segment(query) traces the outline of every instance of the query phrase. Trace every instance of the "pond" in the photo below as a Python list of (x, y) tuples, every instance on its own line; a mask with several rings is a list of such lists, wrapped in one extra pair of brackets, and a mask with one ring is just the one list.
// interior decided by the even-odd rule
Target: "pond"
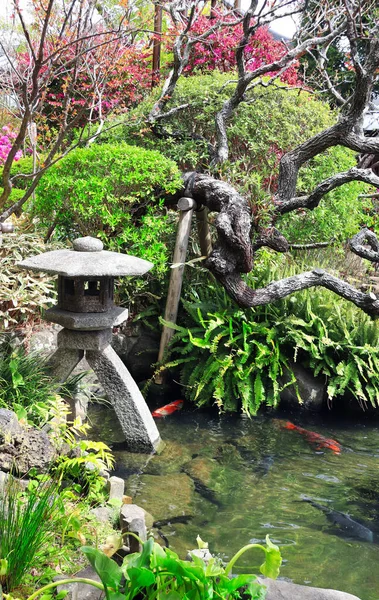
[[(292, 418), (296, 424), (338, 441), (342, 447), (341, 454), (335, 454), (328, 448), (321, 449), (297, 431), (284, 428), (286, 418), (264, 416), (252, 419), (226, 416), (220, 418), (208, 413), (181, 411), (158, 421), (158, 427), (166, 445), (161, 455), (151, 456), (130, 454), (122, 449), (122, 434), (112, 410), (94, 406), (90, 414), (94, 435), (113, 446), (117, 463), (115, 473), (126, 480), (126, 492), (158, 521), (155, 534), (183, 558), (188, 550), (195, 547), (197, 534), (209, 543), (210, 550), (227, 559), (246, 543), (264, 541), (266, 535), (281, 548), (283, 559), (281, 577), (295, 583), (337, 589), (355, 594), (363, 600), (379, 600), (379, 424), (366, 421), (348, 423), (314, 416), (301, 423), (298, 416)], [(261, 554), (247, 553), (240, 560), (233, 572), (257, 572)], [(340, 515), (329, 511), (338, 511), (350, 515), (353, 522), (346, 520), (342, 524)]]

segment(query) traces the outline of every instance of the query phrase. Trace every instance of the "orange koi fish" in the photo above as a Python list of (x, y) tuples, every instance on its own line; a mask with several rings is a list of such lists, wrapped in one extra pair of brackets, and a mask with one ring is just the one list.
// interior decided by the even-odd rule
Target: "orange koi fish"
[(321, 449), (325, 448), (331, 450), (335, 454), (341, 454), (341, 445), (336, 440), (322, 436), (322, 435), (315, 432), (309, 431), (301, 427), (295, 425), (287, 420), (282, 426), (282, 428), (296, 431), (302, 435), (304, 435), (309, 442), (317, 444), (317, 449)]
[(170, 403), (159, 408), (152, 412), (152, 416), (156, 418), (166, 417), (176, 411), (181, 409), (185, 401), (181, 400), (177, 400)]

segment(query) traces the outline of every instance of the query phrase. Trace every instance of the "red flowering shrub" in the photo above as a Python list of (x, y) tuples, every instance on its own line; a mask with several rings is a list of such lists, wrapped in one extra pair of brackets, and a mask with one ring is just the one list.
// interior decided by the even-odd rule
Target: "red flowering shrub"
[[(69, 119), (74, 118), (79, 112), (83, 112), (77, 124), (82, 127), (89, 119), (96, 121), (99, 117), (103, 118), (112, 110), (118, 109), (122, 111), (140, 101), (151, 86), (151, 68), (147, 48), (132, 45), (115, 48), (104, 44), (100, 45), (104, 40), (104, 35), (99, 34), (99, 42), (96, 36), (90, 41), (94, 49), (84, 53), (85, 60), (77, 59), (74, 46), (68, 40), (59, 42), (59, 46), (68, 46), (61, 52), (53, 69), (44, 68), (45, 77), (41, 118), (46, 120), (48, 125), (59, 125), (66, 103), (69, 98)], [(30, 68), (30, 54), (24, 53), (18, 55), (18, 67), (22, 73)], [(53, 42), (49, 42), (45, 50), (46, 54), (53, 53), (56, 49)], [(73, 65), (75, 65), (75, 78), (73, 78)]]
[[(189, 63), (186, 68), (186, 73), (204, 72), (217, 69), (224, 73), (236, 68), (235, 50), (243, 35), (242, 25), (219, 28), (204, 40), (196, 43), (193, 48)], [(285, 54), (287, 50), (283, 43), (274, 39), (267, 26), (258, 28), (247, 44), (245, 50), (246, 69), (250, 71), (279, 59)], [(281, 74), (280, 79), (290, 85), (295, 85), (299, 83), (298, 74), (298, 62), (290, 66)], [(202, 35), (215, 23), (205, 16), (200, 16), (191, 30), (193, 34)]]

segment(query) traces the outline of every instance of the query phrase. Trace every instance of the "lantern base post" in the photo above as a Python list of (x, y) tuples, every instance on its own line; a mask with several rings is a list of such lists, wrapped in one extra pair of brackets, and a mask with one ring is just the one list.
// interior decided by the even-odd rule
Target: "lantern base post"
[(109, 343), (111, 336), (111, 330), (106, 331), (102, 330), (87, 332), (76, 331), (63, 329), (58, 336), (58, 348), (49, 361), (54, 375), (62, 384), (85, 354), (88, 363), (97, 376), (108, 398), (112, 404), (126, 439), (127, 449), (134, 452), (154, 452), (158, 450), (162, 443), (158, 429), (143, 397), (136, 383), (123, 363)]

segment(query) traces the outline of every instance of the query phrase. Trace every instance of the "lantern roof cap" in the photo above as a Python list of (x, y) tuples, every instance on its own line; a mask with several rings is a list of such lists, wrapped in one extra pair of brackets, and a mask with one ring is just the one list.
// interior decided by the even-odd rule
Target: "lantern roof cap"
[(35, 271), (40, 271), (72, 278), (136, 276), (142, 275), (151, 269), (154, 265), (150, 262), (131, 255), (103, 250), (103, 244), (99, 239), (88, 236), (74, 240), (72, 249), (67, 249), (52, 251), (29, 257), (18, 263), (18, 266)]

